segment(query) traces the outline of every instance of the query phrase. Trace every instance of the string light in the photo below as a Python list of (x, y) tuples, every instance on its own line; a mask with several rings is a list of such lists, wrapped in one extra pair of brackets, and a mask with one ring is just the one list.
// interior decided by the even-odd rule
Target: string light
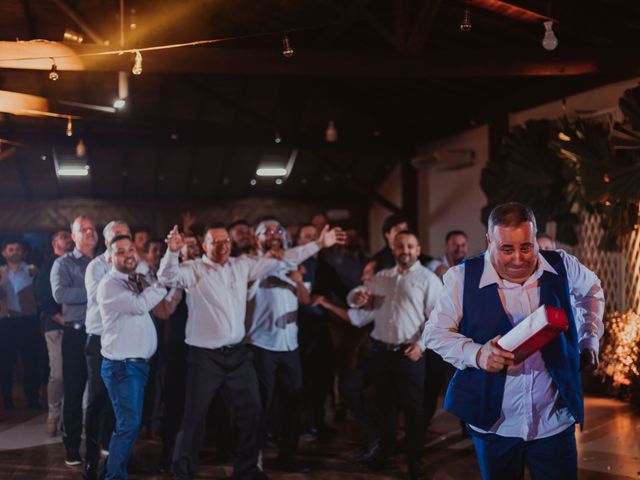
[(81, 158), (83, 158), (86, 154), (86, 147), (82, 139), (80, 139), (77, 144), (76, 147), (76, 157)]
[(68, 120), (66, 130), (66, 134), (69, 138), (70, 137), (73, 135), (73, 128), (72, 121), (71, 117), (68, 117)]
[(468, 32), (470, 31), (472, 27), (471, 22), (471, 15), (470, 10), (468, 6), (465, 6), (465, 8), (462, 21), (460, 25), (460, 30), (463, 32)]
[(142, 69), (142, 56), (139, 50), (136, 50), (135, 53), (134, 66), (133, 64), (132, 73), (135, 75), (141, 75), (143, 70)]
[(289, 58), (293, 56), (294, 54), (294, 50), (291, 45), (290, 41), (287, 35), (284, 35), (282, 42), (283, 46), (283, 48), (282, 53), (284, 57)]
[(59, 79), (59, 75), (57, 70), (57, 66), (54, 59), (52, 58), (51, 57), (52, 63), (52, 65), (49, 74), (49, 79), (53, 81), (57, 81)]
[(333, 120), (328, 121), (328, 126), (325, 132), (325, 137), (327, 142), (330, 143), (334, 143), (337, 141), (338, 137), (338, 133)]
[(625, 313), (614, 312), (606, 318), (607, 334), (604, 340), (604, 347), (600, 357), (600, 363), (596, 373), (611, 378), (614, 386), (631, 385), (633, 377), (637, 377), (640, 373), (637, 364), (639, 358), (640, 328), (640, 316), (631, 310)]
[(549, 20), (544, 22), (545, 31), (542, 42), (543, 48), (550, 51), (555, 49), (558, 45), (558, 40), (553, 31), (553, 21)]

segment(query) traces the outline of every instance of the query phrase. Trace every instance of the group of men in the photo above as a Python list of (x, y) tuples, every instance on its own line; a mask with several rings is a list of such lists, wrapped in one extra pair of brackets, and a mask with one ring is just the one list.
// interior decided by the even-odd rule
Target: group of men
[[(160, 261), (160, 246), (142, 262), (126, 223), (113, 220), (103, 230), (106, 252), (94, 258), (98, 237), (91, 219), (81, 216), (72, 223), (71, 235), (75, 248), (54, 236), (52, 244), (58, 257), (50, 268), (51, 303), (44, 312), (60, 329), (47, 332), (47, 344), (61, 343), (63, 389), (49, 387), (50, 420), (64, 390), (63, 417), (67, 465), (79, 465), (83, 390), (87, 383), (85, 475), (97, 479), (101, 445), (110, 433), (105, 478), (127, 478), (127, 464), (140, 429), (152, 359), (159, 344), (166, 348), (163, 453), (169, 456), (174, 479), (189, 479), (195, 477), (209, 408), (215, 397), (235, 425), (234, 478), (266, 478), (261, 452), (273, 427), (274, 397), (281, 403), (279, 454), (275, 468), (288, 471), (305, 470), (297, 458), (298, 438), (304, 425), (323, 427), (323, 405), (334, 377), (325, 375), (332, 361), (331, 333), (327, 328), (327, 311), (369, 334), (369, 343), (360, 341), (348, 357), (341, 381), (343, 395), (366, 439), (359, 461), (378, 471), (393, 467), (397, 412), (403, 410), (409, 479), (423, 479), (423, 437), (442, 385), (448, 380), (441, 358), (457, 368), (445, 396), (445, 408), (461, 418), (474, 441), (483, 479), (522, 478), (526, 464), (533, 478), (577, 478), (574, 425), (584, 422), (579, 367), (592, 368), (597, 362), (598, 338), (602, 333), (603, 293), (596, 275), (563, 251), (538, 249), (535, 215), (525, 206), (513, 203), (496, 207), (489, 218), (486, 254), (462, 262), (467, 255), (467, 234), (456, 229), (446, 236), (444, 258), (434, 261), (422, 255), (419, 239), (400, 216), (389, 216), (382, 229), (387, 245), (367, 262), (349, 232), (328, 228), (325, 216), (299, 228), (295, 249), (290, 247), (290, 235), (276, 219), (266, 219), (253, 228), (246, 222), (205, 227), (202, 238), (174, 227), (165, 238), (167, 250)], [(523, 362), (515, 364), (513, 355), (497, 347), (497, 340), (542, 304), (564, 307), (570, 323), (569, 330)], [(363, 396), (368, 382), (373, 385), (375, 409), (372, 413)], [(334, 288), (321, 288), (323, 275)]]

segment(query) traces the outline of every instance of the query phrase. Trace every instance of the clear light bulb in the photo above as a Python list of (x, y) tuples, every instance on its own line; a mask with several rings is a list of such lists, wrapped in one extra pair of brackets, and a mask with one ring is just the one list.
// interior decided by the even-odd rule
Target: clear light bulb
[(470, 10), (468, 6), (466, 6), (464, 12), (462, 21), (460, 25), (460, 30), (463, 32), (468, 32), (470, 31), (472, 27), (471, 22), (471, 17)]
[(69, 138), (70, 137), (73, 135), (73, 131), (72, 120), (70, 116), (68, 119), (66, 130), (66, 134)]
[(542, 44), (545, 49), (550, 51), (555, 49), (558, 45), (558, 40), (553, 31), (553, 22), (550, 20), (544, 22), (545, 31), (543, 39)]
[(288, 58), (292, 57), (294, 53), (294, 49), (292, 47), (289, 39), (287, 35), (286, 34), (283, 38), (282, 42), (283, 44), (283, 48), (282, 53), (284, 57)]
[(53, 81), (57, 81), (59, 79), (59, 75), (57, 70), (57, 66), (54, 61), (54, 63), (52, 63), (51, 69), (49, 73), (49, 79)]
[(132, 69), (132, 73), (135, 75), (141, 75), (143, 70), (142, 67), (142, 56), (140, 52), (141, 51), (136, 50), (135, 55), (134, 64)]
[(338, 137), (338, 133), (333, 120), (328, 121), (328, 126), (325, 132), (325, 137), (327, 142), (329, 143), (333, 143), (337, 141)]

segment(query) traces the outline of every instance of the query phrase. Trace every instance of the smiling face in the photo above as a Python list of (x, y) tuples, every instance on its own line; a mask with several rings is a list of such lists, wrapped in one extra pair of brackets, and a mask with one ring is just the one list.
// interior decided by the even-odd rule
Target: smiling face
[(447, 241), (445, 247), (445, 253), (450, 262), (451, 266), (457, 265), (467, 256), (468, 248), (467, 240), (466, 236), (457, 234), (459, 235), (452, 235)]
[(129, 238), (124, 238), (114, 242), (110, 247), (111, 253), (109, 261), (117, 271), (130, 275), (134, 273), (138, 264), (138, 259), (136, 249), (134, 244)]
[(493, 232), (488, 237), (488, 249), (491, 261), (497, 273), (504, 279), (514, 283), (524, 283), (533, 273), (536, 268), (539, 248), (535, 236), (535, 230), (531, 222), (525, 222), (512, 226), (504, 227), (497, 225), (493, 228)]
[(403, 270), (408, 269), (416, 263), (420, 254), (420, 246), (417, 238), (413, 234), (405, 233), (396, 235), (392, 247), (393, 253), (399, 268)]
[(225, 228), (212, 228), (207, 231), (203, 244), (203, 248), (206, 255), (211, 261), (222, 265), (226, 263), (231, 253), (231, 239), (228, 232)]
[(257, 237), (261, 248), (264, 252), (271, 250), (281, 250), (284, 246), (284, 239), (285, 232), (282, 226), (274, 222), (270, 222), (265, 225), (264, 232)]

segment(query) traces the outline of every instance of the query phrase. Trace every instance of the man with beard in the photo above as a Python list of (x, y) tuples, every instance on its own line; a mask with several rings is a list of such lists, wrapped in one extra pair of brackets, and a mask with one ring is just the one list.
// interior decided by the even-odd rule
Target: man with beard
[(178, 263), (178, 253), (184, 243), (176, 225), (167, 238), (168, 249), (161, 263), (159, 278), (164, 283), (186, 289), (190, 308), (186, 329), (186, 340), (189, 350), (184, 416), (176, 441), (173, 463), (174, 479), (190, 479), (195, 476), (203, 432), (203, 426), (210, 402), (220, 388), (227, 386), (231, 395), (239, 438), (233, 476), (242, 479), (252, 479), (264, 477), (258, 466), (261, 407), (257, 380), (251, 353), (242, 341), (245, 336), (245, 320), (248, 284), (266, 277), (283, 268), (291, 269), (322, 248), (329, 247), (341, 240), (341, 232), (325, 228), (316, 242), (286, 251), (283, 255), (285, 262), (270, 258), (257, 258), (245, 256), (230, 258), (231, 244), (229, 233), (223, 225), (214, 225), (206, 230), (203, 246), (206, 255), (194, 261)]
[(448, 269), (461, 263), (467, 255), (468, 247), (467, 237), (466, 233), (460, 230), (454, 230), (447, 233), (445, 237), (445, 255), (440, 259), (431, 260), (427, 265), (429, 269), (441, 278)]
[(366, 289), (354, 289), (349, 295), (349, 304), (369, 308), (366, 316), (349, 315), (350, 321), (356, 326), (363, 326), (373, 321), (374, 327), (371, 333), (373, 344), (373, 380), (377, 398), (381, 441), (379, 453), (369, 464), (373, 469), (382, 470), (389, 468), (394, 452), (395, 428), (395, 408), (398, 403), (405, 413), (406, 445), (408, 462), (409, 478), (413, 480), (422, 479), (423, 423), (424, 362), (418, 344), (426, 321), (442, 288), (442, 284), (437, 277), (419, 263), (420, 247), (417, 237), (413, 232), (404, 230), (398, 233), (392, 243), (396, 266), (379, 272), (365, 284)]
[(73, 250), (74, 245), (69, 232), (61, 229), (55, 232), (51, 239), (51, 243), (53, 254), (50, 258), (46, 260), (39, 270), (34, 281), (36, 300), (44, 320), (45, 337), (49, 360), (49, 376), (47, 388), (48, 414), (46, 425), (47, 433), (52, 437), (56, 435), (59, 427), (64, 393), (62, 373), (62, 354), (61, 350), (64, 320), (61, 313), (61, 307), (53, 298), (51, 290), (50, 273), (55, 259)]
[(253, 233), (252, 228), (247, 221), (242, 219), (236, 221), (229, 225), (228, 229), (232, 244), (231, 256), (236, 257), (242, 255), (251, 255), (255, 253)]
[(157, 338), (154, 325), (149, 312), (166, 296), (166, 288), (160, 285), (148, 286), (141, 274), (136, 273), (138, 259), (135, 246), (128, 235), (121, 235), (113, 238), (109, 245), (109, 262), (113, 267), (99, 284), (97, 297), (103, 328), (101, 352), (104, 358), (101, 369), (101, 373), (113, 406), (116, 419), (116, 426), (109, 445), (109, 455), (107, 461), (106, 480), (119, 479), (126, 480), (128, 476), (126, 467), (141, 426), (144, 389), (149, 373), (149, 360), (156, 350)]
[[(310, 295), (303, 282), (301, 272), (297, 269), (283, 267), (255, 283), (251, 288), (250, 301), (247, 310), (247, 322), (248, 326), (247, 341), (252, 347), (255, 368), (260, 386), (260, 394), (262, 402), (261, 440), (263, 445), (267, 434), (267, 428), (276, 386), (282, 387), (278, 392), (282, 401), (284, 415), (282, 419), (282, 436), (278, 466), (282, 470), (297, 471), (296, 458), (302, 400), (302, 372), (298, 347), (298, 337), (297, 314), (299, 304), (306, 305), (310, 303)], [(275, 220), (265, 220), (256, 227), (256, 242), (262, 256), (274, 258), (283, 258), (288, 244), (283, 226)]]
[(19, 239), (9, 239), (3, 243), (2, 254), (8, 265), (0, 267), (2, 271), (1, 276), (7, 278), (6, 288), (9, 317), (0, 320), (0, 372), (2, 384), (2, 392), (6, 408), (13, 408), (12, 392), (14, 371), (18, 353), (21, 358), (24, 369), (22, 384), (29, 408), (40, 410), (39, 389), (39, 355), (41, 343), (36, 302), (33, 289), (33, 272), (25, 261), (26, 253), (25, 248)]
[(62, 307), (62, 315), (65, 321), (65, 330), (62, 343), (63, 371), (63, 379), (65, 396), (63, 408), (64, 442), (66, 451), (65, 464), (72, 466), (80, 465), (82, 461), (79, 452), (82, 429), (82, 399), (87, 379), (87, 369), (85, 353), (86, 336), (85, 321), (87, 310), (87, 294), (85, 284), (85, 272), (93, 256), (98, 237), (94, 224), (87, 216), (81, 215), (72, 222), (71, 236), (75, 244), (75, 250), (56, 259), (53, 265), (50, 278), (53, 297)]
[[(575, 423), (583, 424), (584, 414), (580, 369), (594, 369), (597, 364), (598, 341), (603, 331), (604, 296), (598, 277), (565, 251), (540, 251), (536, 239), (536, 220), (530, 208), (515, 202), (496, 206), (488, 217), (487, 252), (449, 270), (444, 276), (444, 289), (424, 330), (423, 347), (433, 349), (458, 369), (449, 385), (445, 399), (445, 409), (464, 420), (472, 437), (482, 477), (493, 480), (524, 478), (525, 464), (533, 480), (544, 479), (565, 480), (578, 478), (575, 433)], [(542, 305), (563, 308), (570, 327), (544, 347), (516, 365), (514, 355), (497, 346), (498, 339)]]

